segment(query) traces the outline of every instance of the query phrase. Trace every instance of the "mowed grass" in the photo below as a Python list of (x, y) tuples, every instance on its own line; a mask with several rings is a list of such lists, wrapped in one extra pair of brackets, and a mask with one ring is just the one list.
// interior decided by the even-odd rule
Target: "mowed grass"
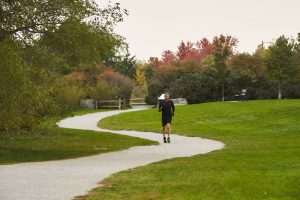
[[(60, 128), (56, 127), (55, 122), (60, 118), (48, 118), (43, 121), (40, 129), (28, 133), (0, 133), (0, 164), (12, 164), (26, 162), (56, 160), (86, 156), (125, 149), (134, 146), (157, 144), (151, 141), (133, 137), (125, 136), (109, 133), (71, 129)], [(80, 115), (95, 111), (83, 110), (79, 110), (73, 114)]]
[[(218, 140), (227, 144), (224, 149), (203, 155), (199, 155), (187, 158), (178, 158), (159, 162), (116, 174), (105, 180), (106, 186), (94, 189), (89, 195), (83, 198), (88, 200), (97, 199), (186, 199), (221, 200), (226, 199), (230, 200), (255, 199), (278, 199), (282, 200), (295, 199), (300, 199), (300, 100), (271, 100), (267, 101), (253, 101), (233, 103), (210, 103), (177, 107), (174, 119), (172, 124), (174, 133), (191, 136), (198, 136)], [(154, 110), (141, 111), (133, 113), (126, 113), (104, 119), (101, 123), (101, 127), (113, 129), (122, 129), (160, 132), (160, 113)]]

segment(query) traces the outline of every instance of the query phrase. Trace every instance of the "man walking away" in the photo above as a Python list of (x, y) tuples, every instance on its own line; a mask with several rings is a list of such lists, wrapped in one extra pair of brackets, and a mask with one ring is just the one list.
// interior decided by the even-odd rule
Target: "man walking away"
[[(164, 100), (159, 102), (159, 112), (162, 112), (162, 121), (163, 131), (162, 129), (164, 143), (170, 143), (171, 126), (172, 116), (174, 116), (175, 108), (173, 101), (170, 100), (170, 96), (167, 92), (164, 96)], [(166, 133), (168, 136), (167, 140), (166, 138)]]

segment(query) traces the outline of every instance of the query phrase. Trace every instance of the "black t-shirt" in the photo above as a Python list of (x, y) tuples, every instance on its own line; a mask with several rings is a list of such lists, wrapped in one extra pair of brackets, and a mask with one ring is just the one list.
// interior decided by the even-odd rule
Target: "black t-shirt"
[(159, 108), (159, 112), (162, 112), (162, 115), (165, 116), (170, 116), (174, 115), (175, 109), (175, 107), (173, 101), (169, 100), (169, 101), (162, 100), (164, 101), (160, 101)]

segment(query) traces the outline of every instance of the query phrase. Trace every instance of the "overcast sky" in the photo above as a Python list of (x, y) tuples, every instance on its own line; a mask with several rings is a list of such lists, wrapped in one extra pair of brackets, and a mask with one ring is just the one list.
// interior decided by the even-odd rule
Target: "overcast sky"
[(295, 38), (300, 29), (300, 0), (120, 0), (118, 1), (112, 0), (112, 2), (120, 2), (122, 7), (129, 10), (129, 16), (115, 28), (115, 32), (125, 37), (129, 45), (131, 54), (135, 55), (139, 60), (148, 60), (151, 56), (160, 57), (163, 50), (169, 49), (175, 52), (178, 45), (181, 40), (194, 42), (206, 36), (210, 41), (214, 35), (227, 34), (237, 37), (239, 41), (237, 49), (240, 52), (253, 52), (262, 40), (267, 42), (272, 41), (280, 35), (291, 36)]

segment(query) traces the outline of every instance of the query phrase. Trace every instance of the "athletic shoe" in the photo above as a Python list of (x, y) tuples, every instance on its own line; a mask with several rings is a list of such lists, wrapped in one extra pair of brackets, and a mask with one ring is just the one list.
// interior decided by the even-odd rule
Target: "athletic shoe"
[(167, 143), (166, 137), (163, 137), (164, 143)]
[(170, 139), (169, 136), (167, 140), (168, 142), (169, 143), (170, 143)]

